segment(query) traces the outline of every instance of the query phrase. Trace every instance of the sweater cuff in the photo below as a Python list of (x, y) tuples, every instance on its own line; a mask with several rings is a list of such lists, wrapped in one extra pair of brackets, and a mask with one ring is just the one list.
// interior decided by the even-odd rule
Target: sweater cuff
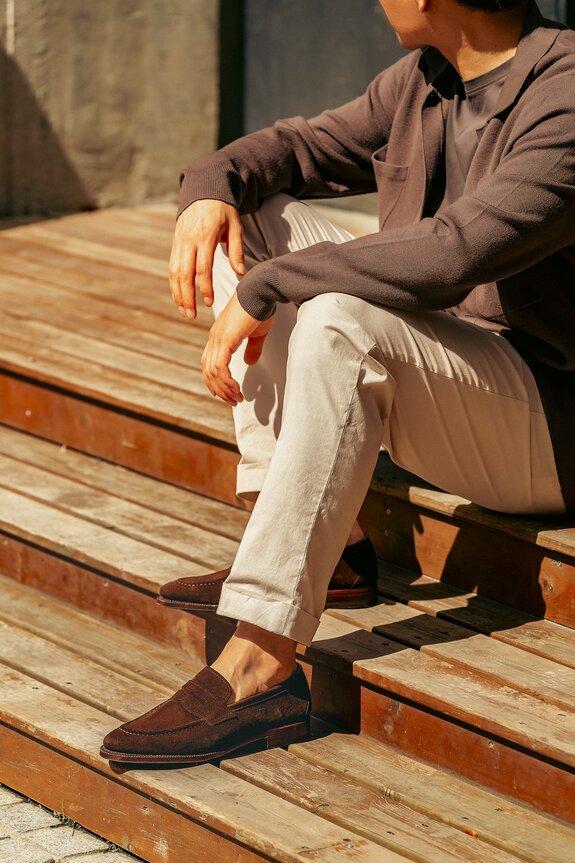
[(195, 167), (186, 169), (180, 176), (180, 199), (177, 217), (191, 204), (198, 200), (205, 199), (218, 200), (231, 205), (239, 209), (240, 203), (238, 185), (238, 177), (234, 171), (214, 164), (199, 168)]
[(258, 264), (258, 265), (239, 282), (236, 291), (238, 300), (243, 309), (251, 316), (260, 321), (266, 320), (274, 314), (277, 302), (285, 302), (289, 301), (281, 293), (278, 280), (273, 261)]

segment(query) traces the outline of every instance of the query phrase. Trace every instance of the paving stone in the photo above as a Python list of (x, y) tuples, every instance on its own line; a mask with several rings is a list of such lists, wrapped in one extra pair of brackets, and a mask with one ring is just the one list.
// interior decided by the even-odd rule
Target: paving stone
[(0, 786), (0, 807), (5, 805), (23, 801), (22, 800), (22, 796), (15, 792), (1, 785)]
[(25, 839), (19, 837), (0, 840), (0, 863), (56, 863), (54, 856), (48, 851)]
[(52, 814), (46, 811), (33, 802), (22, 802), (5, 805), (0, 809), (0, 826), (9, 828), (8, 832), (26, 833), (58, 823)]
[[(46, 848), (54, 857), (66, 859), (71, 856), (85, 854), (92, 851), (106, 851), (110, 848), (106, 841), (81, 829), (63, 825), (59, 825), (34, 831), (30, 838), (39, 845)], [(91, 863), (91, 858), (87, 859)]]

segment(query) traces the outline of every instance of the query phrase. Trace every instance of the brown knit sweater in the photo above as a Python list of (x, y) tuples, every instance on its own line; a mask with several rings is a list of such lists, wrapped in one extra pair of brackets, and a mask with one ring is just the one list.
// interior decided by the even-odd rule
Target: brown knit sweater
[(536, 377), (551, 430), (559, 476), (567, 507), (575, 508), (575, 268), (575, 33), (543, 19), (533, 4), (495, 111), (482, 130), (463, 196), (431, 218), (421, 217), (442, 155), (447, 100), (452, 96), (454, 69), (434, 48), (413, 52), (375, 78), (364, 96), (310, 120), (298, 117), (284, 120), (196, 161), (182, 174), (180, 211), (197, 199), (214, 198), (233, 204), (243, 213), (255, 212), (264, 197), (282, 191), (303, 198), (349, 195), (378, 190), (380, 232), (339, 245), (327, 242), (259, 264), (238, 284), (238, 299), (245, 310), (262, 321), (273, 313), (276, 302), (302, 302), (323, 292), (351, 293), (381, 305), (412, 310), (446, 310), (482, 326), (501, 331), (523, 355)]

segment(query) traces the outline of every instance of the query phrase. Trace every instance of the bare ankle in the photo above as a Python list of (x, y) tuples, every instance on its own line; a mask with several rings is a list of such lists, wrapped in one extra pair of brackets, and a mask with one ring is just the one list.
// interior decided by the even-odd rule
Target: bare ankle
[(241, 622), (238, 626), (234, 635), (212, 666), (217, 671), (227, 679), (234, 692), (234, 701), (254, 695), (282, 682), (292, 674), (296, 667), (296, 643), (290, 639), (269, 632), (253, 625)]

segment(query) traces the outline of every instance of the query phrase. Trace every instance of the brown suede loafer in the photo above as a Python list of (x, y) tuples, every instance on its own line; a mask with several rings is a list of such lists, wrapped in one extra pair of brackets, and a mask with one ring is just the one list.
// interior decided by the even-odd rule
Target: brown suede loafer
[(143, 715), (118, 727), (106, 736), (100, 751), (102, 757), (114, 762), (146, 764), (199, 764), (218, 759), (254, 745), (268, 747), (281, 746), (305, 739), (309, 735), (310, 691), (302, 669), (299, 665), (288, 680), (264, 692), (229, 705), (233, 692), (226, 679), (211, 667), (206, 667), (170, 698)]
[[(345, 548), (329, 583), (325, 608), (358, 608), (372, 606), (377, 600), (377, 562), (375, 550), (368, 537)], [(168, 607), (192, 610), (215, 610), (219, 602), (222, 586), (232, 568), (228, 568), (211, 574), (181, 578), (167, 583), (161, 587), (157, 599), (160, 604)]]

